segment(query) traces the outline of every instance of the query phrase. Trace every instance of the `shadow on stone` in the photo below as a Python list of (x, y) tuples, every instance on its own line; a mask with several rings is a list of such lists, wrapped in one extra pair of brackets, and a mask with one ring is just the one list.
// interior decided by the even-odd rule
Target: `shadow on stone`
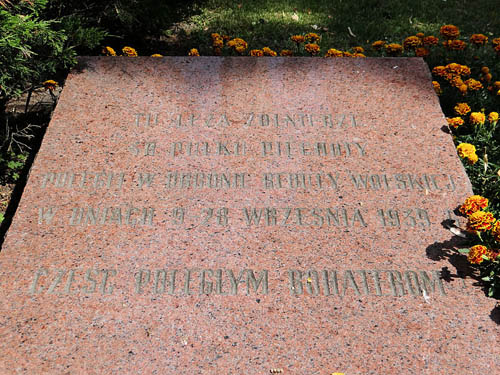
[(490, 314), (490, 316), (491, 320), (495, 322), (495, 323), (500, 325), (500, 304), (497, 304), (493, 309)]

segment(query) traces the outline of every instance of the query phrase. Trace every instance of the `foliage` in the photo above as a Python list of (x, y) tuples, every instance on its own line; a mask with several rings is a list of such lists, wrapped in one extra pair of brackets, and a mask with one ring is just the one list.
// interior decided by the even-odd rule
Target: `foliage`
[(3, 184), (8, 183), (15, 183), (19, 179), (22, 169), (23, 169), (27, 159), (27, 154), (17, 154), (13, 152), (10, 152), (3, 156), (6, 158), (0, 157), (0, 168), (6, 172), (0, 177), (1, 178), (0, 182)]

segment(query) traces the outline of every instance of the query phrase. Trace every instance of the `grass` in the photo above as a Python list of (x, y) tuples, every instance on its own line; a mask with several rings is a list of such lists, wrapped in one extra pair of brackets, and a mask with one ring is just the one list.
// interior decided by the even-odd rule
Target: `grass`
[[(399, 43), (404, 37), (420, 32), (428, 34), (436, 33), (441, 25), (451, 23), (458, 25), (464, 34), (481, 33), (492, 36), (495, 32), (500, 34), (500, 16), (494, 0), (478, 0), (473, 3), (462, 0), (425, 0), (421, 1), (375, 0), (348, 1), (344, 0), (280, 0), (276, 1), (248, 0), (231, 1), (227, 0), (199, 0), (191, 3), (182, 16), (172, 22), (172, 26), (165, 28), (162, 39), (168, 41), (164, 46), (155, 45), (154, 48), (164, 48), (158, 53), (185, 55), (190, 48), (197, 47), (202, 54), (211, 54), (210, 43), (210, 33), (217, 32), (245, 39), (253, 49), (268, 46), (276, 50), (292, 47), (289, 39), (291, 35), (315, 31), (321, 34), (324, 44), (339, 49), (347, 49), (353, 46), (366, 44), (379, 39)], [(152, 45), (143, 45), (147, 50)]]

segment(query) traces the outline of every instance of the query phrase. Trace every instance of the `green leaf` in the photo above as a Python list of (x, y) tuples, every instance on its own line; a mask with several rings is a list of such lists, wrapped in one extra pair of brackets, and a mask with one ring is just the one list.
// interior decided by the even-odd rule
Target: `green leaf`
[(458, 252), (464, 254), (468, 254), (470, 250), (469, 248), (461, 248), (463, 249), (458, 249)]

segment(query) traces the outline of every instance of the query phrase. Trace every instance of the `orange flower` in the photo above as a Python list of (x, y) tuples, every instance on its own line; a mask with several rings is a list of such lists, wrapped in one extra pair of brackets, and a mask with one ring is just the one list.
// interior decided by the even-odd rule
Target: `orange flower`
[(492, 234), (496, 241), (500, 242), (500, 221), (496, 221), (494, 225), (491, 234), (492, 232)]
[(250, 52), (250, 56), (257, 57), (259, 57), (264, 56), (264, 52), (262, 50), (258, 49), (252, 49)]
[(432, 69), (432, 73), (439, 76), (444, 77), (446, 74), (447, 73), (446, 68), (445, 66), (437, 66)]
[(470, 42), (476, 45), (484, 45), (487, 43), (488, 39), (488, 37), (483, 34), (472, 34), (470, 38)]
[(465, 42), (461, 40), (455, 39), (453, 40), (448, 40), (443, 42), (443, 46), (448, 49), (453, 50), (464, 50), (466, 47), (466, 42)]
[(444, 38), (450, 40), (456, 39), (459, 35), (460, 33), (458, 27), (457, 27), (453, 25), (445, 25), (440, 28), (440, 33), (443, 37)]
[(403, 45), (405, 49), (414, 49), (418, 47), (422, 44), (422, 40), (419, 37), (415, 36), (409, 36), (404, 40)]
[(403, 47), (399, 44), (395, 43), (390, 43), (392, 44), (385, 45), (386, 52), (392, 55), (395, 55), (400, 53), (403, 51)]
[(486, 246), (480, 245), (476, 245), (472, 247), (471, 247), (468, 254), (467, 259), (471, 264), (479, 264), (483, 262), (483, 255), (487, 256), (489, 252), (489, 251)]
[(193, 48), (189, 51), (188, 56), (200, 56), (199, 51), (195, 48)]
[(472, 195), (466, 199), (464, 203), (459, 209), (460, 213), (461, 213), (468, 216), (487, 207), (489, 202), (488, 199), (483, 197), (479, 195)]
[(416, 48), (415, 53), (416, 56), (419, 57), (426, 57), (430, 54), (430, 50), (428, 48), (422, 47), (418, 47), (420, 48)]
[(47, 80), (42, 83), (42, 84), (45, 90), (47, 90), (51, 91), (55, 90), (58, 85), (58, 83), (56, 81), (52, 80)]
[(483, 211), (477, 211), (468, 216), (468, 220), (467, 227), (467, 231), (476, 233), (491, 230), (496, 220), (492, 213)]
[(449, 126), (455, 128), (455, 129), (464, 124), (464, 120), (462, 118), (458, 117), (453, 117), (455, 118), (447, 118), (447, 123), (448, 121)]
[(476, 91), (483, 88), (483, 85), (478, 81), (474, 79), (470, 78), (464, 82), (468, 87), (470, 90), (475, 91)]
[(352, 50), (355, 53), (363, 54), (365, 52), (364, 48), (360, 46), (355, 46), (357, 47), (353, 47)]
[(464, 115), (468, 114), (471, 110), (471, 109), (467, 103), (457, 103), (457, 104), (454, 108), (456, 114), (460, 115)]
[(494, 51), (499, 55), (500, 55), (500, 44), (499, 44), (494, 47)]
[(483, 125), (485, 121), (485, 117), (484, 113), (480, 112), (472, 112), (469, 119), (472, 124), (475, 125)]
[(499, 114), (496, 112), (491, 112), (488, 116), (488, 121), (493, 124), (496, 124), (499, 118)]
[(105, 46), (102, 51), (103, 54), (107, 56), (116, 56), (116, 52), (115, 51), (112, 47), (106, 46)]
[(372, 46), (372, 48), (376, 50), (380, 50), (386, 43), (387, 42), (380, 40), (376, 40), (378, 41), (373, 42), (371, 46)]
[(339, 50), (332, 48), (326, 52), (325, 57), (341, 57), (343, 56), (343, 52)]
[(432, 46), (437, 45), (439, 41), (437, 37), (431, 35), (431, 36), (424, 37), (422, 42), (424, 46)]
[(362, 53), (354, 53), (352, 56), (352, 57), (357, 58), (367, 58), (365, 57), (367, 56)]
[(159, 54), (152, 54), (151, 57), (156, 57), (154, 58), (163, 57), (163, 55)]
[(314, 43), (309, 43), (305, 45), (305, 50), (312, 55), (315, 55), (319, 53), (320, 52), (320, 48), (318, 44)]
[(125, 56), (132, 57), (137, 57), (138, 55), (135, 49), (131, 47), (127, 46), (123, 47), (122, 51)]
[(263, 47), (263, 49), (262, 50), (265, 56), (270, 56), (274, 57), (277, 56), (277, 53), (268, 47)]
[(308, 33), (305, 35), (305, 39), (310, 42), (316, 42), (320, 40), (320, 36), (318, 34), (311, 32), (312, 33)]
[(280, 56), (293, 56), (293, 52), (292, 51), (287, 49), (284, 49), (280, 52)]
[(500, 45), (500, 38), (495, 38), (492, 40), (492, 44), (495, 46)]
[(421, 39), (423, 39), (425, 34), (421, 32), (420, 32), (415, 35), (415, 36)]
[(435, 81), (432, 81), (433, 86), (435, 91), (437, 95), (440, 95), (442, 92), (442, 90), (440, 86), (439, 82)]
[(227, 42), (227, 46), (231, 48), (234, 48), (235, 51), (241, 54), (248, 48), (248, 43), (244, 40), (240, 38), (235, 38)]
[(291, 40), (297, 44), (300, 44), (305, 42), (305, 37), (301, 35), (293, 35), (292, 37), (291, 35)]

